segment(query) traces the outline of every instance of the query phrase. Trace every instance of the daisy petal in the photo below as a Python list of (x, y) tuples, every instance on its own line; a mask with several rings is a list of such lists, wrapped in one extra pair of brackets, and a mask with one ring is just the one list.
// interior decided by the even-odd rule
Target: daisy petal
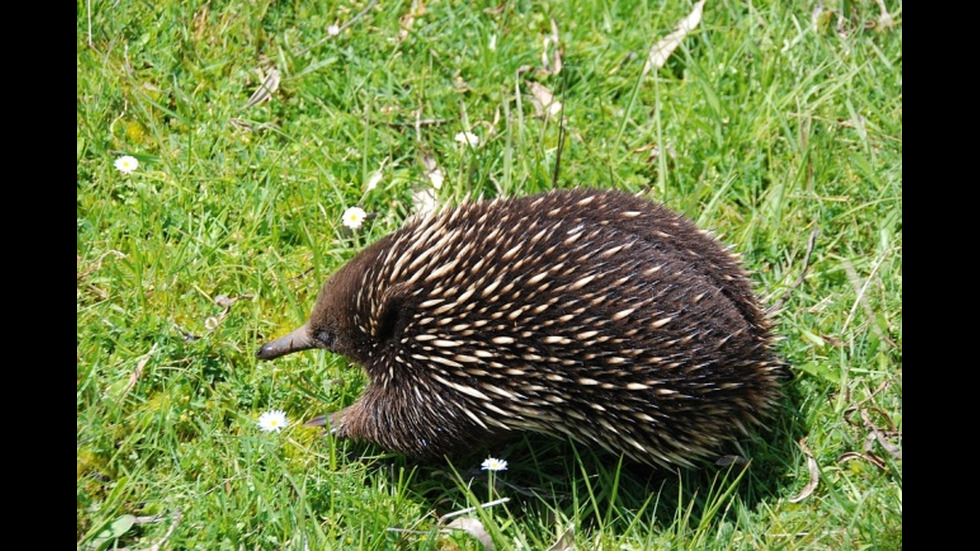
[(493, 472), (507, 470), (508, 461), (504, 460), (490, 457), (482, 462), (481, 466), (482, 470), (487, 470)]

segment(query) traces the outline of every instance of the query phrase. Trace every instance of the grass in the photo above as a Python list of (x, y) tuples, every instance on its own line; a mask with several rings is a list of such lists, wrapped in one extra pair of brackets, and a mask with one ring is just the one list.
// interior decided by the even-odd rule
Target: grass
[[(876, 2), (829, 2), (821, 12), (810, 2), (708, 2), (701, 22), (661, 69), (640, 78), (647, 50), (692, 9), (689, 3), (579, 2), (504, 3), (402, 2), (373, 7), (334, 38), (327, 27), (351, 20), (368, 2), (90, 2), (77, 3), (77, 202), (76, 535), (79, 548), (248, 548), (481, 549), (467, 532), (442, 533), (437, 517), (500, 496), (511, 501), (473, 513), (498, 548), (547, 549), (564, 534), (585, 549), (711, 548), (898, 549), (902, 538), (902, 5), (885, 1), (896, 24), (869, 28), (881, 15)], [(531, 80), (560, 95), (565, 123), (558, 187), (597, 186), (645, 193), (718, 232), (742, 254), (769, 304), (790, 293), (777, 318), (782, 354), (795, 370), (784, 414), (770, 432), (747, 444), (748, 470), (707, 465), (693, 472), (653, 472), (569, 443), (529, 438), (445, 464), (416, 465), (367, 445), (338, 442), (296, 425), (277, 435), (259, 432), (255, 420), (262, 411), (281, 408), (296, 422), (352, 404), (365, 383), (363, 373), (338, 355), (308, 352), (259, 365), (252, 355), (260, 343), (303, 322), (321, 282), (365, 245), (397, 228), (413, 210), (413, 192), (432, 188), (422, 157), (432, 158), (445, 177), (437, 199), (450, 204), (468, 196), (524, 195), (552, 188), (561, 116), (537, 117), (530, 97)], [(557, 76), (538, 72), (553, 20), (559, 32), (563, 66)], [(243, 108), (273, 66), (282, 76), (271, 101)], [(376, 215), (356, 233), (340, 226), (341, 212), (355, 204)], [(808, 498), (792, 503), (811, 478), (798, 441), (803, 437), (819, 470), (819, 484)], [(478, 464), (488, 453), (511, 462), (491, 486)], [(112, 162), (125, 153), (141, 161), (133, 174), (119, 174)], [(462, 147), (453, 137), (466, 129), (481, 137), (478, 147)], [(813, 230), (819, 231), (803, 283), (796, 287)], [(364, 184), (380, 169), (381, 180), (371, 191)]]

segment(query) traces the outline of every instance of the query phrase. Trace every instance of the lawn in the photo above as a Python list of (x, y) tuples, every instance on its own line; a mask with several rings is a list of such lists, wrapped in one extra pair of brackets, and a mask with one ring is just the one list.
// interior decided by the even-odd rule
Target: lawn
[[(902, 536), (902, 4), (894, 1), (772, 2), (708, 1), (700, 17), (653, 66), (650, 53), (696, 9), (694, 2), (270, 2), (89, 1), (76, 7), (76, 225), (76, 535), (78, 549), (505, 549), (900, 549)], [(364, 372), (341, 356), (312, 350), (261, 363), (253, 355), (260, 344), (304, 323), (323, 280), (361, 250), (424, 209), (480, 197), (521, 196), (556, 188), (601, 187), (640, 193), (683, 213), (740, 253), (782, 339), (777, 348), (794, 373), (781, 412), (764, 431), (716, 462), (677, 471), (649, 468), (570, 442), (528, 436), (435, 463), (416, 463), (368, 444), (336, 440), (301, 423), (352, 404), (367, 383)], [(270, 409), (286, 412), (287, 428), (264, 432), (257, 420)], [(342, 223), (351, 206), (367, 213), (357, 229)], [(481, 470), (487, 456), (507, 460), (507, 470)]]

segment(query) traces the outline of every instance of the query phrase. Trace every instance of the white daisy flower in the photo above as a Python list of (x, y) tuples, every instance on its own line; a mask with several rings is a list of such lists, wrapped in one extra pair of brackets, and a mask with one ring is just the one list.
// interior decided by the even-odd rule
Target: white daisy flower
[(333, 24), (329, 26), (328, 25), (327, 32), (329, 36), (335, 36), (339, 35), (340, 31), (339, 25)]
[(367, 213), (360, 207), (351, 207), (344, 211), (344, 225), (353, 230), (359, 229), (367, 217)]
[(482, 470), (487, 470), (493, 472), (507, 470), (508, 461), (504, 460), (490, 457), (483, 461), (481, 466)]
[(284, 411), (280, 410), (270, 410), (263, 413), (259, 418), (257, 422), (261, 430), (268, 432), (279, 432), (288, 425), (288, 419)]
[(470, 132), (466, 131), (467, 132), (460, 132), (455, 135), (455, 140), (460, 143), (468, 145), (474, 147), (478, 145), (480, 140), (478, 136)]
[(134, 157), (129, 155), (125, 155), (115, 159), (114, 164), (115, 168), (124, 174), (130, 174), (138, 168), (139, 164), (138, 160)]
[(362, 225), (367, 215), (363, 208), (356, 207), (351, 207), (345, 210), (343, 214), (343, 225), (353, 230), (359, 229)]

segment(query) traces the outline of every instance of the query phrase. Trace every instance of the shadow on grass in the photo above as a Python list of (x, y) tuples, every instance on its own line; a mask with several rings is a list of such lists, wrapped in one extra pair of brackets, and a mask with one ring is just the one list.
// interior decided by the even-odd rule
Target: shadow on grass
[[(628, 531), (637, 520), (645, 526), (655, 526), (678, 533), (709, 530), (727, 517), (734, 504), (743, 510), (755, 510), (760, 503), (774, 501), (791, 493), (787, 486), (801, 486), (794, 476), (803, 460), (796, 443), (806, 432), (799, 406), (801, 399), (793, 384), (789, 384), (782, 406), (769, 423), (771, 430), (762, 431), (719, 453), (719, 458), (737, 456), (736, 462), (702, 463), (697, 468), (670, 470), (644, 465), (581, 444), (535, 435), (528, 435), (443, 462), (415, 463), (395, 454), (371, 454), (379, 449), (368, 444), (346, 443), (346, 461), (371, 461), (371, 470), (394, 481), (403, 467), (413, 472), (407, 488), (417, 500), (430, 506), (436, 517), (489, 500), (489, 496), (510, 498), (507, 509), (518, 518), (554, 519), (558, 516), (576, 520), (582, 529), (598, 528), (616, 533)], [(479, 467), (488, 456), (507, 460), (507, 471), (495, 473), (493, 491), (488, 487), (489, 475)]]

